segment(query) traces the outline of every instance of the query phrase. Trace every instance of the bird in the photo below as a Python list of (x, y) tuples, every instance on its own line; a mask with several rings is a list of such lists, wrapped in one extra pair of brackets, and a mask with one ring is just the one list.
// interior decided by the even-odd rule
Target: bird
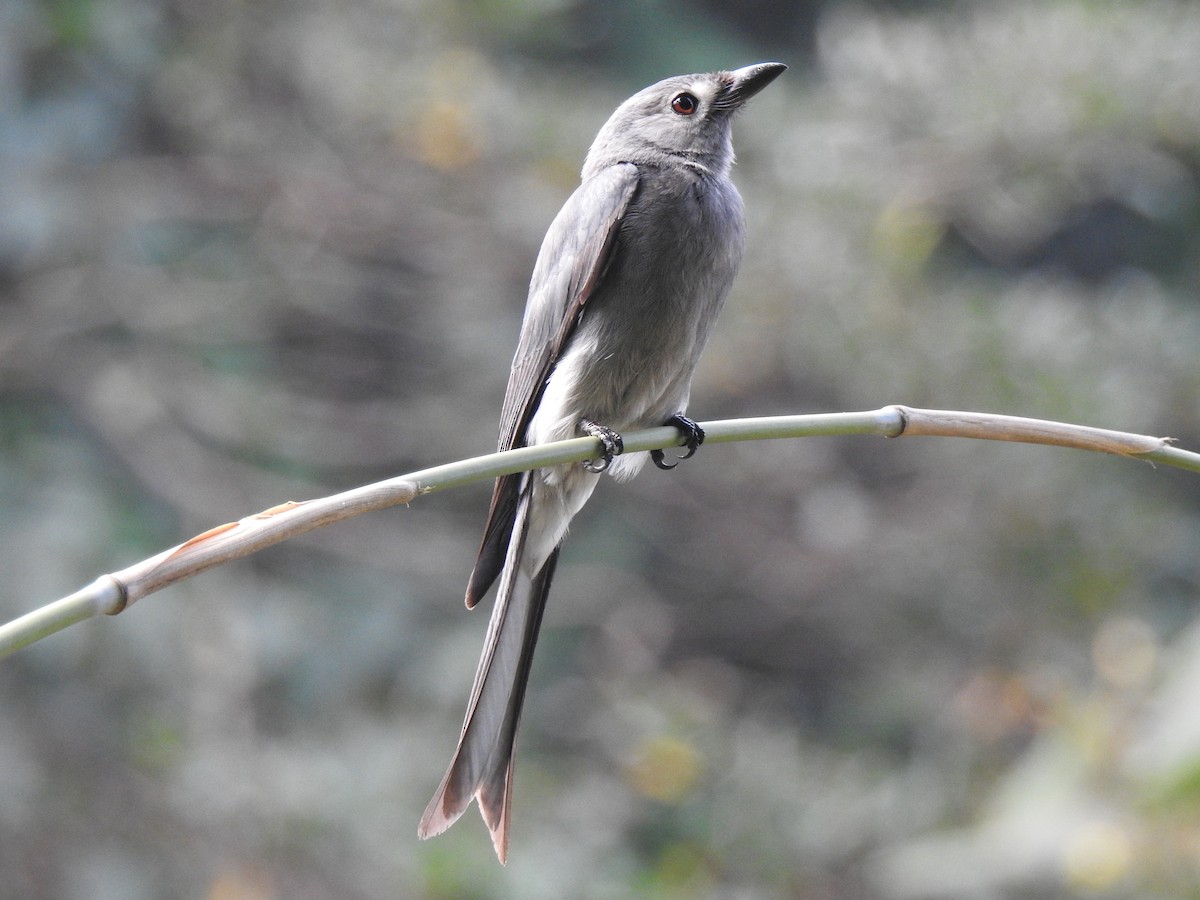
[(496, 597), (458, 744), (448, 769), (420, 821), (418, 835), (423, 839), (445, 832), (476, 800), (501, 864), (508, 858), (517, 732), (538, 633), (562, 543), (571, 520), (589, 498), (603, 472), (622, 482), (634, 476), (650, 458), (660, 469), (674, 468), (661, 450), (624, 455), (620, 431), (669, 424), (679, 428), (686, 459), (703, 442), (703, 430), (685, 415), (694, 371), (741, 262), (745, 239), (743, 202), (729, 175), (734, 158), (730, 126), (735, 113), (788, 67), (770, 61), (733, 70), (670, 77), (639, 91), (620, 105), (600, 129), (585, 158), (580, 183), (550, 225), (534, 265), (524, 315), (501, 412), (498, 444), (500, 451), (590, 435), (598, 439), (603, 453), (594, 460), (502, 476), (495, 483), (480, 549), (466, 590), (466, 607), (474, 608), (498, 580)]

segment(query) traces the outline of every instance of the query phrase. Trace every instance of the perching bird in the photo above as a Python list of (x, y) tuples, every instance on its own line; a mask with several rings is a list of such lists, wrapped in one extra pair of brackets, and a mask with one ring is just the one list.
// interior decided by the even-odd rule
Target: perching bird
[[(684, 416), (694, 370), (738, 268), (745, 243), (742, 199), (728, 176), (734, 157), (731, 140), (732, 115), (787, 67), (778, 63), (763, 63), (735, 70), (670, 78), (642, 90), (619, 106), (597, 135), (582, 169), (582, 182), (554, 220), (544, 240), (532, 276), (525, 314), (501, 414), (500, 450), (592, 435), (605, 447), (601, 460), (500, 477), (496, 482), (482, 544), (466, 593), (466, 605), (473, 608), (499, 577), (498, 593), (456, 753), (419, 826), (422, 839), (443, 832), (477, 799), (501, 863), (508, 854), (515, 739), (538, 632), (561, 543), (569, 523), (590, 496), (603, 470), (619, 480), (629, 479), (644, 465), (646, 454), (622, 455), (621, 431), (673, 423), (685, 433), (689, 457), (703, 439), (703, 430)], [(667, 468), (662, 451), (650, 452), (656, 465)]]

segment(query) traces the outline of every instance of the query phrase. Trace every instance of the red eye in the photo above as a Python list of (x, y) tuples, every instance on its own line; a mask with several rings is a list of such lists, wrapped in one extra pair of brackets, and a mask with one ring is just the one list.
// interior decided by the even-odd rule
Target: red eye
[(675, 96), (671, 102), (671, 107), (673, 111), (680, 115), (689, 116), (693, 114), (698, 107), (698, 101), (692, 94), (684, 92)]

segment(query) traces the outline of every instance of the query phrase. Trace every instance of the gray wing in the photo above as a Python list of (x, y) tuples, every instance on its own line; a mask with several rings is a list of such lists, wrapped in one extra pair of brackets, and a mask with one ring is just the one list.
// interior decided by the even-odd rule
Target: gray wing
[[(588, 302), (601, 283), (619, 233), (621, 223), (638, 186), (638, 167), (622, 162), (604, 170), (585, 181), (566, 202), (546, 234), (533, 273), (526, 310), (501, 413), (498, 447), (502, 451), (523, 445), (526, 428), (539, 403), (547, 380), (572, 334)], [(483, 597), (503, 567), (517, 505), (520, 475), (497, 478), (482, 543), (466, 594), (466, 605), (471, 608)]]
[(638, 170), (633, 164), (624, 163), (608, 168), (584, 182), (566, 202), (546, 234), (532, 276), (526, 310), (501, 413), (499, 447), (502, 451), (520, 445), (524, 430), (538, 404), (545, 383), (585, 306), (603, 277), (623, 216), (638, 185)]

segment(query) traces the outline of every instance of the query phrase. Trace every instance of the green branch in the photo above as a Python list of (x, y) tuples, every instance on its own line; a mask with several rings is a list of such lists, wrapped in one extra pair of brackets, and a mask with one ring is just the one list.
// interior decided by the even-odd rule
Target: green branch
[[(587, 437), (473, 458), (430, 468), (322, 498), (299, 502), (290, 501), (240, 520), (213, 528), (157, 555), (101, 578), (72, 594), (0, 627), (0, 658), (78, 622), (100, 615), (115, 615), (145, 596), (204, 570), (256, 552), (298, 535), (372, 511), (409, 503), (424, 495), (525, 470), (581, 461), (599, 454), (600, 441)], [(1200, 472), (1200, 454), (1172, 447), (1169, 439), (1019, 417), (890, 406), (875, 411), (727, 420), (702, 423), (707, 444), (768, 439), (865, 434), (894, 438), (904, 436), (948, 436), (1060, 446), (1124, 456)], [(682, 436), (671, 426), (623, 433), (626, 453), (678, 446)]]

